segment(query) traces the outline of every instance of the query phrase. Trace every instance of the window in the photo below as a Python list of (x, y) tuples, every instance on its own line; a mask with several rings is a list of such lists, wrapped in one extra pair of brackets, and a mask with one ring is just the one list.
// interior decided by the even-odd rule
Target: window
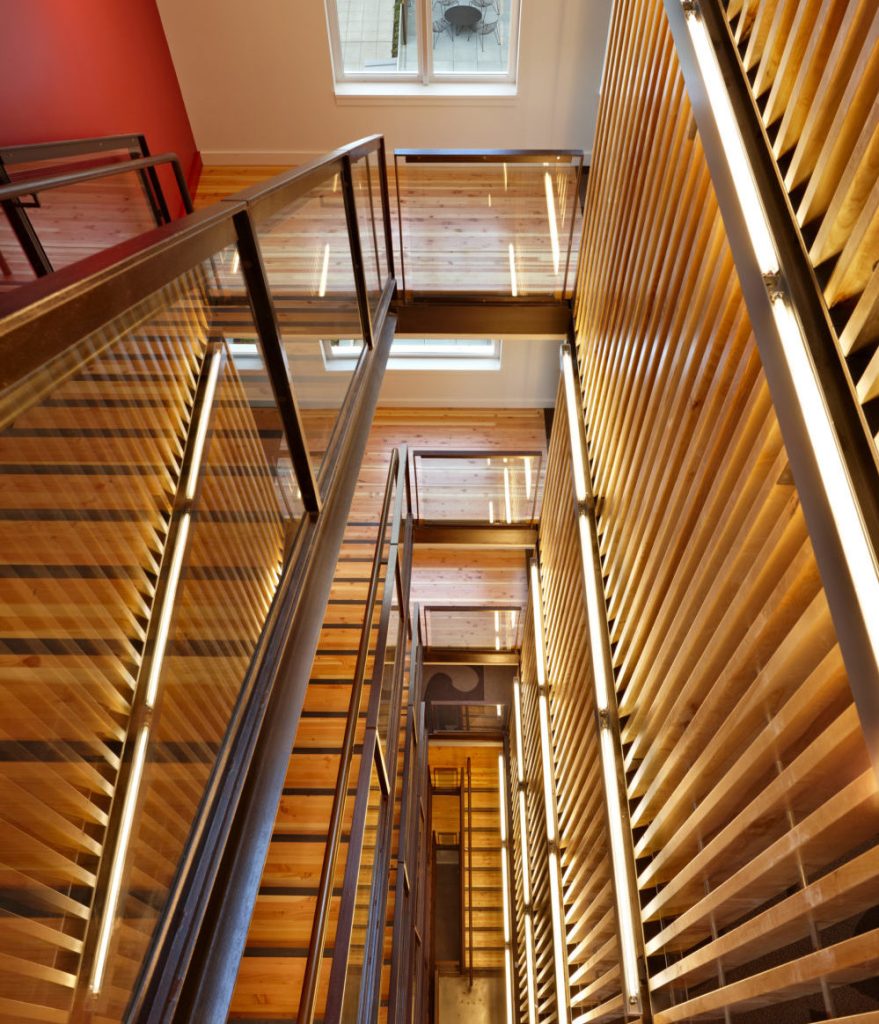
[[(392, 343), (388, 364), (389, 370), (499, 370), (501, 365), (501, 342), (497, 339), (468, 339), (416, 338), (396, 337)], [(359, 358), (363, 343), (358, 340), (340, 339), (320, 342), (326, 370), (351, 371)]]
[(337, 83), (392, 82), (417, 86), (435, 83), (515, 83), (520, 0), (326, 0), (330, 38)]

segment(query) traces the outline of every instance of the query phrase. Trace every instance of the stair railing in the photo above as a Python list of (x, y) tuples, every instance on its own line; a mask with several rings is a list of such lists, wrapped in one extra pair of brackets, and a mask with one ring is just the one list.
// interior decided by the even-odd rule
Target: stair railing
[[(172, 218), (155, 166), (131, 167), (134, 162), (151, 156), (145, 135), (139, 134), (95, 137), (34, 144), (0, 147), (0, 185), (18, 183), (23, 177), (14, 177), (9, 173), (16, 165), (75, 159), (76, 163), (63, 165), (55, 163), (34, 173), (30, 177), (66, 174), (68, 169), (79, 171), (85, 169), (85, 161), (75, 158), (89, 157), (88, 165), (108, 166), (107, 161), (120, 173), (136, 170), (155, 224), (171, 223)], [(41, 277), (53, 270), (51, 263), (23, 203), (12, 200), (1, 204), (7, 219), (35, 275)], [(191, 212), (185, 179), (177, 176), (184, 212)]]
[[(358, 1019), (374, 1019), (378, 1009), (385, 934), (385, 910), (388, 896), (397, 776), (397, 766), (403, 691), (408, 679), (410, 690), (417, 685), (417, 672), (413, 681), (411, 667), (417, 663), (417, 637), (409, 611), (412, 521), (405, 447), (395, 454), (388, 481), (394, 492), (393, 516), (388, 535), (380, 531), (378, 544), (387, 548), (386, 577), (378, 633), (373, 650), (373, 669), (340, 908), (337, 920), (324, 1021), (328, 1024), (341, 1024), (356, 995)], [(352, 937), (360, 890), (365, 886), (369, 891), (368, 916), (365, 930), (362, 966), (351, 962)], [(363, 862), (367, 818), (377, 802), (376, 831), (371, 865)], [(386, 662), (394, 602), (397, 606), (394, 660), (389, 680)], [(351, 971), (360, 966), (359, 992), (349, 985)], [(311, 1018), (298, 1017), (302, 1024), (311, 1024)]]
[[(131, 973), (131, 992), (114, 985), (113, 999), (130, 999), (124, 1014), (142, 1021), (170, 1020), (178, 1004), (182, 1020), (225, 1017), (308, 681), (308, 676), (393, 333), (394, 318), (387, 315), (394, 284), (386, 188), (382, 195), (382, 222), (356, 201), (353, 165), (371, 157), (383, 165), (383, 140), (375, 135), (214, 206), (148, 232), (0, 296), (0, 429), (18, 428), (22, 416), (79, 375), (144, 322), (144, 308), (160, 318), (175, 310), (174, 330), (186, 337), (197, 378), (210, 353), (221, 349), (224, 368), (232, 363), (223, 324), (232, 309), (254, 326), (292, 468), (271, 464), (271, 474), (282, 473), (301, 497), (302, 513), (289, 519), (292, 542), (263, 627), (220, 742), (212, 748), (210, 773), (174, 874), (164, 885), (157, 924), (136, 953), (140, 974)], [(265, 264), (261, 232), (268, 219), (295, 205), (335, 174), (342, 192), (364, 349), (319, 473), (315, 474), (282, 339), (278, 308), (288, 294)], [(138, 800), (128, 797), (124, 773), (112, 795), (109, 821), (138, 821)], [(381, 266), (388, 276), (367, 286), (361, 235), (376, 249), (383, 235), (388, 243)], [(113, 871), (126, 885), (132, 857), (111, 838), (121, 830), (111, 824), (101, 858), (119, 861)], [(162, 561), (155, 589), (157, 595), (189, 556), (185, 539), (178, 558)], [(121, 764), (150, 764), (151, 754), (135, 745), (121, 756)], [(190, 298), (184, 314), (165, 304), (174, 287)], [(145, 614), (173, 620), (174, 606), (154, 601)], [(210, 936), (193, 960), (196, 939), (203, 927)], [(156, 686), (156, 673), (146, 672), (137, 688)], [(193, 386), (191, 370), (181, 368), (180, 388)], [(146, 171), (170, 158), (157, 157), (142, 162)], [(150, 711), (154, 723), (161, 714), (161, 698)], [(115, 174), (141, 163), (111, 165)], [(84, 959), (79, 969), (81, 985), (90, 966)], [(205, 453), (213, 426), (205, 419)], [(172, 489), (180, 468), (167, 471)], [(142, 630), (148, 637), (154, 626), (147, 618)], [(80, 177), (112, 173), (107, 167)], [(372, 231), (361, 226), (372, 215)], [(187, 492), (181, 514), (189, 514)], [(163, 323), (160, 338), (172, 329)]]
[(471, 760), (468, 756), (466, 763), (467, 824), (467, 882), (468, 904), (468, 950), (469, 986), (472, 990), (474, 977), (474, 940), (473, 907), (474, 894), (473, 883), (473, 856), (472, 790)]

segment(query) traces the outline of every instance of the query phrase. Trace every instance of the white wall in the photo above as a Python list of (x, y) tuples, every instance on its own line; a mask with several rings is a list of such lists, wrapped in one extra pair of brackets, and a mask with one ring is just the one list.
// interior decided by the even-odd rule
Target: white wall
[(384, 133), (389, 146), (489, 148), (574, 147), (591, 151), (602, 65), (612, 0), (522, 0), (519, 81), (517, 96), (485, 99), (384, 97), (370, 99), (334, 96), (324, 0), (157, 0), (195, 136), (205, 163), (297, 163), (374, 131)]

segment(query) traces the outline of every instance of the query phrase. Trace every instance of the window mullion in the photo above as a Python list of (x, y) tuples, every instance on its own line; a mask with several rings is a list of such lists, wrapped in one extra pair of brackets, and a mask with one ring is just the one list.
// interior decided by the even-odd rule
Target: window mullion
[(419, 50), (420, 54), (419, 67), (422, 82), (426, 85), (431, 81), (433, 73), (433, 27), (432, 0), (418, 0), (418, 11), (421, 24), (419, 35)]

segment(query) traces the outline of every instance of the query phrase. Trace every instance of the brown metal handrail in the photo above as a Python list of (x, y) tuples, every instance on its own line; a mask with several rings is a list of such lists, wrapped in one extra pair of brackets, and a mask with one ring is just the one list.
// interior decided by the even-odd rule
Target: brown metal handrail
[(70, 171), (63, 174), (19, 179), (0, 187), (0, 203), (17, 200), (24, 195), (34, 194), (126, 173), (144, 170), (162, 165), (171, 164), (184, 206), (187, 213), (193, 213), (193, 205), (186, 181), (177, 155), (169, 152), (155, 156), (149, 156), (124, 162), (108, 164), (77, 171)]
[[(80, 157), (90, 157), (99, 162), (87, 166), (98, 166), (103, 159), (125, 152), (129, 161), (151, 156), (145, 134), (124, 134), (0, 147), (0, 185), (13, 183), (9, 168), (15, 164), (44, 162)], [(12, 201), (3, 205), (4, 212), (21, 247), (36, 276), (44, 276), (52, 271), (52, 265), (23, 206)], [(155, 167), (149, 167), (138, 172), (147, 202), (157, 226), (172, 220)], [(57, 163), (54, 168), (56, 175), (62, 172)], [(78, 169), (84, 169), (81, 161), (77, 163)]]
[(474, 977), (474, 968), (473, 964), (474, 950), (473, 901), (474, 897), (473, 884), (473, 865), (472, 861), (473, 839), (472, 810), (472, 783), (471, 760), (468, 756), (466, 763), (467, 811), (467, 874), (468, 908), (469, 952), (468, 958), (469, 972), (469, 986), (472, 990)]
[[(412, 630), (410, 643), (409, 584), (411, 572), (411, 503), (408, 485), (406, 452), (403, 446), (396, 467), (394, 514), (386, 565), (386, 583), (377, 638), (374, 645), (373, 672), (343, 886), (343, 894), (337, 920), (327, 1002), (324, 1018), (326, 1024), (339, 1024), (343, 1017), (352, 937), (357, 903), (358, 887), (373, 769), (377, 771), (382, 796), (375, 841), (375, 856), (372, 868), (370, 907), (364, 945), (364, 957), (359, 998), (361, 1019), (373, 1019), (378, 1010), (379, 991), (383, 957), (382, 953), (394, 817), (400, 718), (406, 663), (405, 650), (409, 646), (411, 667), (416, 657), (417, 630)], [(388, 712), (385, 737), (378, 735), (384, 689), (383, 681), (385, 657), (395, 594), (398, 600), (399, 620), (392, 687), (387, 701)], [(311, 1018), (297, 1016), (301, 1024), (311, 1024)]]

